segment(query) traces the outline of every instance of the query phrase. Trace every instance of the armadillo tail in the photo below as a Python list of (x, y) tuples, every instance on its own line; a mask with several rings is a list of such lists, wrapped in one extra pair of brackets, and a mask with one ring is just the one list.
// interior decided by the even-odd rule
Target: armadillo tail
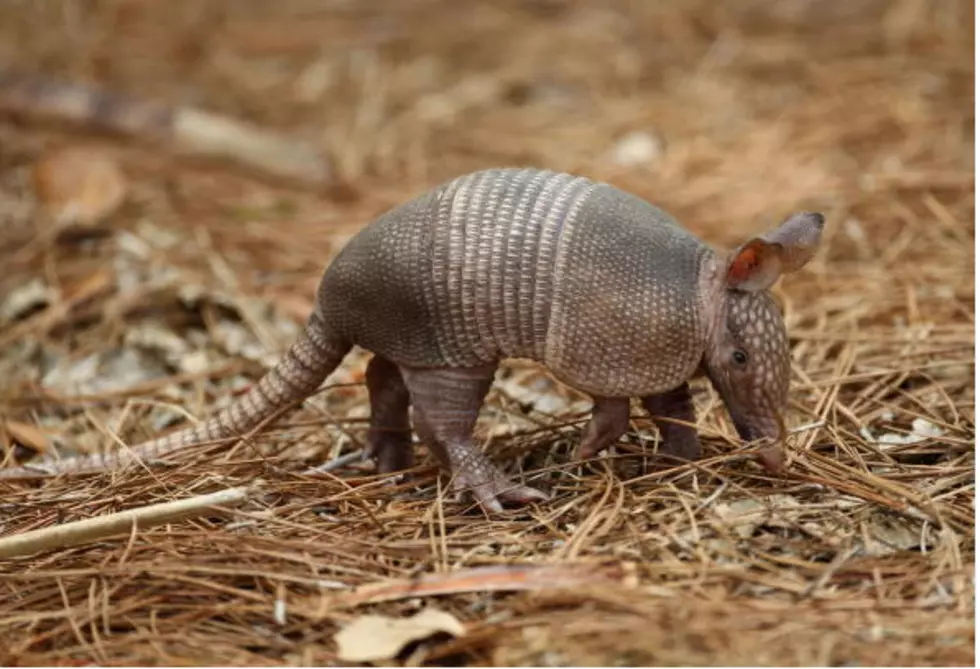
[(18, 468), (0, 470), (0, 478), (34, 478), (68, 473), (72, 474), (117, 469), (132, 463), (152, 461), (183, 447), (222, 440), (245, 434), (279, 410), (312, 394), (327, 377), (341, 362), (352, 346), (329, 331), (319, 315), (314, 313), (302, 335), (290, 348), (280, 362), (244, 395), (200, 424), (133, 447), (59, 460), (45, 461)]

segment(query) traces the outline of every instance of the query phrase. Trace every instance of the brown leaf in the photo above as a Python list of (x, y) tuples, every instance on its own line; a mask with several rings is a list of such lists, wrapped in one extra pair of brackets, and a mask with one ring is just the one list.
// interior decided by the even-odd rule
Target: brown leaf
[(395, 618), (378, 615), (365, 615), (358, 618), (337, 633), (334, 637), (338, 645), (338, 659), (349, 662), (364, 662), (393, 659), (410, 643), (426, 639), (438, 633), (446, 633), (457, 637), (465, 634), (465, 627), (456, 617), (449, 613), (433, 608), (426, 608), (410, 618)]
[(330, 610), (422, 597), (430, 597), (475, 592), (520, 592), (575, 588), (606, 583), (632, 585), (635, 578), (634, 568), (627, 564), (605, 565), (591, 563), (571, 564), (507, 564), (470, 567), (447, 572), (435, 572), (409, 578), (389, 579), (362, 585), (349, 592), (327, 595), (323, 593), (302, 598), (293, 604), (292, 611), (314, 620), (322, 620)]
[(9, 441), (28, 447), (40, 453), (44, 454), (48, 453), (50, 444), (50, 439), (49, 435), (34, 425), (17, 421), (9, 420), (4, 422), (4, 431)]
[(97, 224), (116, 211), (125, 199), (127, 191), (127, 181), (117, 162), (110, 156), (94, 148), (78, 146), (57, 150), (40, 159), (34, 166), (34, 186), (38, 199), (49, 213), (59, 224), (89, 226)]
[(64, 286), (63, 293), (63, 298), (67, 301), (77, 304), (84, 302), (112, 287), (115, 278), (112, 269), (104, 267)]
[(112, 287), (114, 282), (114, 275), (110, 269), (103, 268), (65, 287), (63, 300), (7, 329), (0, 337), (0, 349), (21, 337), (27, 332), (35, 332), (35, 337), (46, 332), (70, 318), (73, 309)]

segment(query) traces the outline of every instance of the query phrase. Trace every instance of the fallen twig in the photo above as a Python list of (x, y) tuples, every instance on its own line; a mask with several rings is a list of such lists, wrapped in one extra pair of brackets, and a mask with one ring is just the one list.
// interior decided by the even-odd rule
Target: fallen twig
[(365, 451), (359, 449), (350, 453), (345, 454), (332, 459), (318, 466), (311, 468), (304, 473), (305, 475), (330, 472), (344, 467), (348, 465), (366, 459)]
[[(420, 597), (478, 592), (513, 592), (573, 588), (602, 583), (620, 583), (629, 575), (622, 565), (612, 566), (593, 564), (561, 564), (539, 565), (516, 564), (487, 566), (425, 574), (415, 578), (407, 578), (367, 584), (349, 592), (309, 598), (306, 616), (314, 618), (322, 617), (329, 610)], [(292, 612), (297, 612), (295, 605)]]
[(50, 549), (76, 546), (128, 531), (134, 527), (144, 529), (213, 511), (215, 507), (242, 503), (256, 489), (255, 485), (239, 487), (181, 500), (156, 504), (40, 529), (0, 538), (0, 559), (27, 555)]
[(272, 176), (322, 186), (326, 185), (332, 176), (327, 160), (311, 144), (285, 138), (260, 127), (218, 114), (188, 107), (173, 107), (108, 92), (82, 84), (4, 70), (0, 75), (0, 112), (82, 125), (150, 140), (172, 142), (177, 152), (237, 161)]

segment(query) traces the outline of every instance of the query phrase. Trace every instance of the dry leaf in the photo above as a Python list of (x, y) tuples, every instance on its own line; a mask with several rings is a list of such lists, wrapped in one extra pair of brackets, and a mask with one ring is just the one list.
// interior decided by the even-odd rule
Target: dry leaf
[(13, 290), (0, 305), (0, 323), (10, 322), (18, 319), (39, 307), (47, 306), (53, 301), (56, 294), (41, 278), (34, 278)]
[(729, 502), (719, 502), (712, 507), (713, 513), (721, 519), (722, 523), (728, 527), (737, 535), (742, 538), (749, 538), (761, 525), (780, 526), (788, 527), (784, 516), (792, 510), (799, 510), (800, 503), (790, 495), (777, 494), (758, 498), (746, 498)]
[(138, 384), (167, 376), (168, 371), (158, 357), (134, 348), (126, 349), (110, 349), (78, 359), (66, 357), (59, 359), (56, 365), (43, 376), (41, 386), (51, 392), (63, 395), (84, 395), (111, 392), (117, 392)]
[(432, 608), (428, 608), (409, 618), (395, 618), (377, 615), (366, 615), (358, 618), (337, 633), (334, 638), (338, 645), (338, 659), (349, 662), (364, 662), (393, 659), (411, 642), (423, 640), (440, 632), (459, 637), (465, 633), (464, 625), (452, 614)]
[(924, 419), (919, 418), (914, 418), (912, 425), (910, 434), (884, 433), (877, 440), (879, 444), (894, 444), (901, 445), (919, 443), (927, 440), (931, 438), (942, 436), (944, 433), (943, 429)]
[(4, 423), (4, 429), (9, 438), (15, 443), (20, 444), (40, 453), (47, 453), (49, 450), (50, 439), (49, 435), (34, 425), (17, 421), (9, 420)]
[(890, 513), (878, 511), (874, 513), (867, 524), (867, 533), (862, 535), (861, 552), (866, 555), (880, 557), (917, 549), (923, 540), (928, 541), (932, 538), (930, 534), (923, 535), (919, 523), (913, 522)]
[(107, 154), (91, 147), (72, 147), (53, 152), (37, 162), (34, 169), (34, 186), (38, 199), (53, 218), (61, 224), (90, 226), (98, 223), (113, 213), (124, 201), (127, 189), (126, 178), (115, 160)]
[(114, 286), (114, 272), (108, 268), (102, 268), (63, 286), (63, 299), (70, 302), (77, 304), (87, 301)]
[(149, 322), (133, 326), (125, 333), (124, 340), (127, 345), (141, 348), (161, 353), (170, 365), (178, 366), (183, 358), (188, 354), (189, 344), (172, 330), (157, 322)]

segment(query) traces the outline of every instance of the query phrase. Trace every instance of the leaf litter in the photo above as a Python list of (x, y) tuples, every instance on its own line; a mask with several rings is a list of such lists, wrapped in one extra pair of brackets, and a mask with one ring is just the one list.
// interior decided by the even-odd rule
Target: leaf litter
[[(363, 448), (367, 414), (363, 351), (355, 354), (299, 409), (239, 443), (188, 448), (172, 465), (34, 484), (2, 483), (1, 537), (261, 483), (258, 493), (237, 506), (0, 563), (0, 660), (6, 664), (335, 664), (347, 661), (335, 636), (369, 615), (403, 623), (430, 607), (457, 621), (465, 633), (432, 637), (408, 650), (393, 642), (382, 663), (485, 665), (970, 665), (974, 663), (975, 454), (972, 111), (969, 2), (743, 3), (498, 3), (474, 8), (427, 0), (325, 12), (180, 2), (165, 14), (137, 4), (99, 6), (87, 14), (84, 44), (48, 3), (0, 8), (4, 61), (29, 69), (39, 62), (64, 79), (100, 71), (100, 82), (131, 94), (178, 102), (192, 90), (202, 105), (308, 139), (332, 155), (349, 188), (325, 195), (259, 183), (231, 171), (199, 168), (128, 143), (86, 137), (80, 156), (110, 156), (126, 182), (79, 198), (98, 215), (69, 235), (50, 233), (34, 167), (73, 139), (60, 129), (0, 119), (0, 256), (0, 431), (7, 458), (43, 448), (64, 454), (119, 447), (203, 417), (244, 391), (285, 350), (310, 310), (322, 266), (368, 219), (442, 179), (492, 164), (535, 164), (605, 179), (661, 205), (717, 246), (733, 245), (796, 208), (828, 212), (826, 244), (810, 267), (776, 287), (792, 337), (794, 383), (789, 425), (811, 427), (792, 434), (788, 476), (774, 479), (747, 461), (715, 393), (699, 382), (694, 396), (707, 459), (663, 471), (647, 466), (658, 437), (642, 415), (606, 458), (582, 466), (568, 460), (591, 405), (530, 364), (505, 364), (481, 416), (479, 436), (498, 463), (551, 495), (550, 501), (493, 518), (451, 498), (423, 446), (410, 475), (391, 480), (356, 462), (315, 475), (302, 472)], [(211, 56), (186, 69), (174, 57), (205, 43)]]
[(420, 641), (440, 633), (459, 637), (465, 633), (465, 628), (456, 617), (449, 613), (433, 608), (426, 608), (411, 616), (400, 618), (378, 615), (362, 615), (334, 635), (338, 648), (338, 659), (347, 662), (365, 662), (395, 659), (410, 643)]

